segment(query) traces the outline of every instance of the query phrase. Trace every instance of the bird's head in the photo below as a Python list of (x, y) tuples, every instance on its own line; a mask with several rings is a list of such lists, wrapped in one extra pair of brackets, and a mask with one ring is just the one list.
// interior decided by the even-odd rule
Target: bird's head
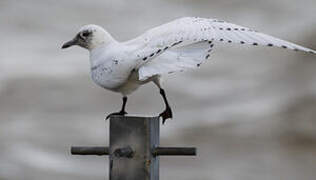
[(86, 49), (91, 50), (103, 44), (109, 43), (114, 40), (113, 39), (109, 33), (101, 27), (100, 26), (91, 24), (92, 25), (86, 25), (80, 28), (79, 32), (76, 35), (73, 39), (63, 44), (62, 49), (64, 49), (70, 47), (74, 45), (77, 45)]

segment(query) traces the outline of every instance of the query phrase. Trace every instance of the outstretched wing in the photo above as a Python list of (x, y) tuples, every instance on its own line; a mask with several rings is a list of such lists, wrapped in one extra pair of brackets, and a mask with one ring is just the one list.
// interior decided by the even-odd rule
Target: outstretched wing
[(169, 73), (177, 71), (182, 71), (190, 68), (197, 67), (205, 60), (208, 59), (210, 53), (215, 43), (219, 42), (226, 43), (246, 44), (256, 46), (263, 45), (261, 46), (277, 47), (316, 54), (314, 50), (286, 41), (258, 32), (248, 28), (237, 25), (214, 19), (197, 18), (189, 17), (185, 17), (154, 28), (146, 32), (142, 35), (125, 43), (127, 45), (133, 47), (138, 59), (139, 76), (140, 80), (144, 80), (154, 75)]

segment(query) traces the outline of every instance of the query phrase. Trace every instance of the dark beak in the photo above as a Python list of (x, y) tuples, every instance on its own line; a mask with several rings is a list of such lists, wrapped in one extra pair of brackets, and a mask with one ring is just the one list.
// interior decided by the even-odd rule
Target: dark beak
[(77, 44), (77, 43), (76, 39), (74, 39), (72, 40), (67, 42), (62, 45), (62, 49), (64, 49), (72, 46)]

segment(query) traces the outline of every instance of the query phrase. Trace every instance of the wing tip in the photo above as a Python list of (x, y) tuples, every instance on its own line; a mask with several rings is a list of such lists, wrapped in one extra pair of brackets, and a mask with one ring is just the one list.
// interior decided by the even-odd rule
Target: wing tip
[(296, 48), (292, 49), (295, 51), (299, 51), (311, 54), (316, 54), (316, 51), (311, 49), (301, 49)]
[(316, 54), (316, 51), (312, 50), (311, 50), (307, 52), (311, 54)]

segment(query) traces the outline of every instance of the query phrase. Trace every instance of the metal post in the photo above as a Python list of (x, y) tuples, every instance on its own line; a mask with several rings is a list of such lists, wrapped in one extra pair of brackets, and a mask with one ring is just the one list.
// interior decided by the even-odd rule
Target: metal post
[[(159, 180), (159, 159), (152, 155), (151, 149), (159, 145), (159, 118), (157, 117), (152, 118), (144, 117), (128, 117), (114, 116), (110, 118), (110, 180)], [(119, 148), (125, 147), (130, 146), (134, 153), (133, 158), (120, 157), (116, 156), (114, 152)]]
[(196, 148), (192, 147), (159, 147), (159, 136), (160, 130), (158, 117), (141, 117), (119, 116), (112, 116), (110, 119), (110, 147), (72, 147), (70, 152), (74, 155), (109, 155), (110, 180), (159, 180), (159, 156), (164, 155), (168, 156), (173, 155), (191, 156), (196, 154)]

